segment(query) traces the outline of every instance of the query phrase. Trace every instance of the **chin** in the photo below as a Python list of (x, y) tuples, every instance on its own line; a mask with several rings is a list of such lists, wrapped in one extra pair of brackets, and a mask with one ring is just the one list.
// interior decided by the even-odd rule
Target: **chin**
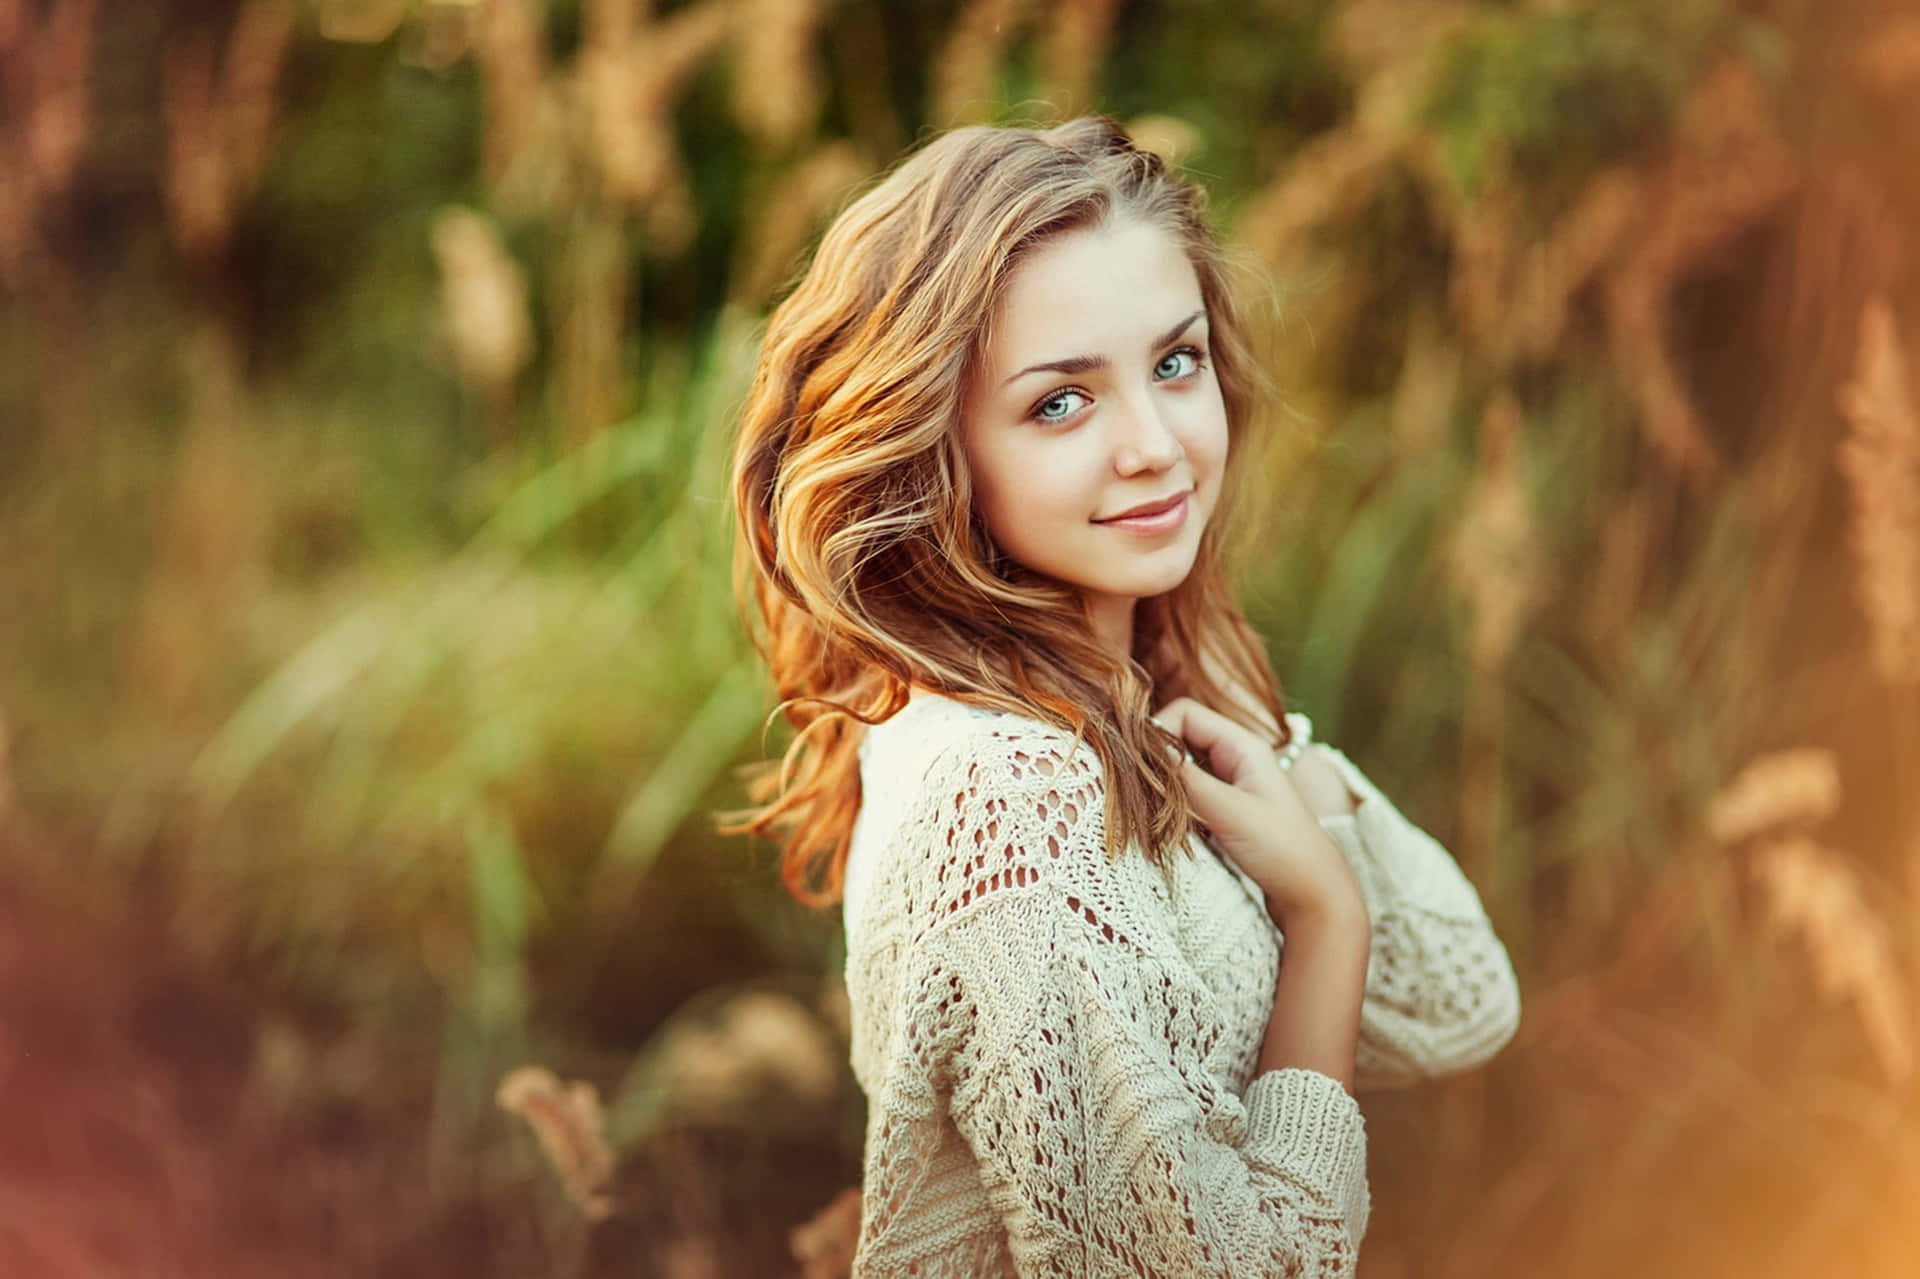
[(1102, 594), (1138, 600), (1166, 594), (1176, 589), (1186, 581), (1192, 570), (1192, 560), (1176, 568), (1161, 572), (1130, 575), (1126, 579), (1087, 584), (1089, 588)]

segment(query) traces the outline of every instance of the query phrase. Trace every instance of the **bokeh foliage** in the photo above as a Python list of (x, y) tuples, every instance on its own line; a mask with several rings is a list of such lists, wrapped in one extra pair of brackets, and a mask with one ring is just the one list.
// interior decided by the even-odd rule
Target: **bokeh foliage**
[[(837, 925), (781, 898), (769, 850), (715, 838), (707, 814), (741, 801), (733, 767), (783, 745), (727, 583), (726, 447), (761, 317), (845, 196), (933, 128), (1106, 110), (1197, 176), (1251, 266), (1285, 400), (1271, 425), (1243, 594), (1291, 698), (1463, 860), (1511, 947), (1528, 995), (1522, 1038), (1483, 1076), (1368, 1101), (1378, 1201), (1367, 1274), (1876, 1272), (1913, 1255), (1889, 1208), (1912, 1190), (1910, 933), (1917, 919), (1920, 452), (1908, 376), (1913, 293), (1902, 227), (1916, 225), (1920, 27), (1893, 2), (1263, 3), (935, 0), (179, 0), (111, 12), (90, 0), (0, 0), (0, 746), (7, 848), (60, 847), (34, 888), (82, 909), (162, 911), (170, 943), (211, 965), (261, 970), (307, 1020), (263, 1023), (256, 1055), (290, 1118), (323, 1083), (324, 1042), (431, 1059), (426, 1204), (502, 1203), (532, 1224), (497, 1247), (496, 1265), (765, 1267), (793, 1222), (858, 1173), (859, 1097), (840, 1066)], [(625, 1180), (607, 1222), (558, 1193), (494, 1107), (494, 1083), (528, 1060), (598, 1081)], [(810, 1164), (760, 1215), (730, 1206), (761, 1160), (684, 1154), (687, 1131), (784, 1132)], [(704, 1178), (718, 1188), (693, 1211), (661, 1188)], [(546, 1112), (601, 1122), (562, 1090)]]

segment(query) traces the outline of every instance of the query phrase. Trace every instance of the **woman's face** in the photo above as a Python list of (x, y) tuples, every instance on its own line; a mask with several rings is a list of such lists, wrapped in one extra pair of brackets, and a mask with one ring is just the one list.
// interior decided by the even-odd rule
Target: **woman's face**
[(1135, 600), (1168, 592), (1186, 579), (1220, 491), (1228, 437), (1225, 409), (1208, 350), (1208, 321), (1197, 276), (1177, 238), (1138, 220), (1121, 219), (1055, 236), (1025, 255), (1008, 280), (985, 352), (967, 390), (960, 436), (980, 515), (1000, 549), (1018, 563), (1083, 591), (1101, 637), (1125, 652)]

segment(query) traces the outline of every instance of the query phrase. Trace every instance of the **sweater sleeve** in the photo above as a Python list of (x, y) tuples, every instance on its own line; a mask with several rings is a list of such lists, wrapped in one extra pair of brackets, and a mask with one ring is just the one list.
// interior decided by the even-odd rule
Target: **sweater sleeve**
[(1313, 748), (1324, 751), (1360, 802), (1352, 815), (1321, 818), (1321, 825), (1340, 848), (1358, 880), (1372, 923), (1372, 950), (1356, 1056), (1356, 1087), (1394, 1086), (1469, 1069), (1489, 1061), (1515, 1034), (1521, 1012), (1518, 985), (1507, 951), (1493, 929), (1475, 889), (1445, 847), (1402, 814), (1341, 751), (1323, 744)]
[(916, 947), (931, 1017), (945, 1028), (926, 1037), (950, 1045), (951, 1119), (976, 1158), (980, 1182), (1006, 1229), (1009, 1250), (1021, 1275), (1352, 1276), (1369, 1212), (1364, 1123), (1356, 1102), (1334, 1078), (1305, 1069), (1280, 1069), (1257, 1075), (1243, 1096), (1227, 1084), (1205, 986), (1158, 930), (1151, 867), (1134, 854), (1129, 868), (1107, 858), (1096, 761), (1029, 747), (1010, 760), (977, 759), (942, 805), (936, 847), (947, 851), (941, 919)]

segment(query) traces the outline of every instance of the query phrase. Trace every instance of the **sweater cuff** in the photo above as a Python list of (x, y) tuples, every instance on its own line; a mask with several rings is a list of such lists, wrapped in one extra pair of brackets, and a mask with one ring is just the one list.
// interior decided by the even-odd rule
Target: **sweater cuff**
[(1325, 1202), (1326, 1207), (1345, 1213), (1363, 1212), (1367, 1201), (1365, 1122), (1357, 1102), (1335, 1078), (1313, 1070), (1288, 1067), (1265, 1071), (1249, 1084), (1245, 1098), (1248, 1127), (1245, 1152), (1249, 1162), (1302, 1185)]

